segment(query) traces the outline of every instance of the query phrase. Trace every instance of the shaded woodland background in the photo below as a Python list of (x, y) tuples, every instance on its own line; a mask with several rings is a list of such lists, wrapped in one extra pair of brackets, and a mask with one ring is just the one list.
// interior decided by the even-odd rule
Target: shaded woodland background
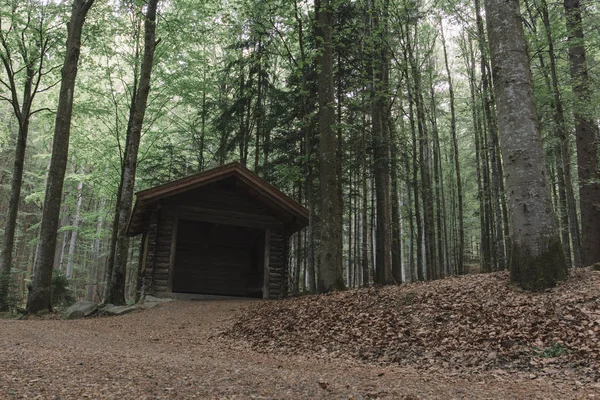
[[(328, 21), (315, 21), (314, 3), (305, 1), (177, 0), (160, 2), (157, 17), (156, 46), (150, 92), (139, 146), (136, 191), (234, 160), (241, 162), (311, 210), (311, 226), (291, 239), (291, 288), (297, 292), (316, 292), (323, 196), (341, 195), (342, 245), (343, 284), (348, 287), (430, 279), (476, 271), (487, 272), (506, 269), (508, 255), (508, 217), (489, 53), (481, 1), (356, 0), (332, 3), (332, 106), (334, 142), (320, 143), (319, 104), (322, 84), (317, 73), (323, 26)], [(128, 123), (143, 60), (145, 4), (140, 1), (96, 1), (85, 22), (75, 93), (67, 171), (62, 198), (54, 269), (65, 275), (77, 297), (103, 301), (117, 195), (120, 183)], [(25, 153), (10, 279), (10, 304), (22, 304), (37, 254), (44, 193), (52, 145), (52, 137), (70, 5), (34, 1), (3, 1), (0, 5), (0, 100), (0, 196), (1, 218), (7, 218), (15, 154), (20, 142)], [(567, 265), (576, 267), (600, 261), (583, 253), (581, 229), (600, 222), (581, 219), (575, 127), (579, 117), (593, 122), (597, 139), (599, 110), (600, 6), (593, 0), (556, 2), (524, 0), (521, 12), (528, 44), (547, 170)], [(575, 41), (586, 49), (589, 92), (581, 90), (567, 54)], [(127, 298), (135, 298), (138, 238), (129, 242), (126, 281)], [(573, 3), (582, 14), (583, 39), (570, 36), (564, 6)], [(326, 145), (333, 150), (330, 164), (319, 163), (318, 148)], [(339, 178), (340, 186), (319, 185), (333, 174)], [(24, 115), (28, 116), (28, 137), (20, 141)]]

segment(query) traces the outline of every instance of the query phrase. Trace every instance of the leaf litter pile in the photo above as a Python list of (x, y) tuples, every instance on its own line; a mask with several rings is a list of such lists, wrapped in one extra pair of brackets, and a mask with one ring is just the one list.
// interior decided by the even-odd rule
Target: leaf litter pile
[(317, 296), (307, 296), (252, 305), (237, 316), (232, 328), (225, 332), (225, 336), (245, 341), (258, 351), (286, 354), (306, 354), (324, 358), (330, 357), (358, 359), (369, 363), (406, 365), (428, 370), (455, 373), (490, 371), (495, 374), (523, 373), (533, 379), (540, 375), (562, 378), (573, 378), (600, 386), (600, 272), (584, 269), (574, 272), (567, 282), (541, 293), (528, 293), (509, 283), (508, 272), (462, 276), (432, 282), (354, 290)]

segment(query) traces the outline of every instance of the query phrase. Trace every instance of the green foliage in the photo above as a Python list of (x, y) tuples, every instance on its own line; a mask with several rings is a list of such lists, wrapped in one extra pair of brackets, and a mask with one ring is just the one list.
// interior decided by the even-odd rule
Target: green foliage
[(550, 347), (544, 348), (540, 348), (534, 347), (532, 351), (534, 355), (546, 358), (552, 358), (559, 357), (565, 354), (569, 353), (569, 351), (563, 344), (559, 343), (553, 343)]
[[(318, 151), (316, 47), (313, 2), (301, 0), (174, 0), (161, 2), (157, 33), (161, 41), (157, 49), (148, 107), (140, 145), (136, 191), (237, 159), (306, 205), (308, 174), (312, 173), (312, 201), (318, 204)], [(351, 220), (366, 209), (368, 230), (372, 228), (373, 203), (370, 197), (374, 163), (371, 125), (372, 97), (389, 96), (390, 119), (396, 129), (403, 254), (407, 260), (410, 238), (409, 223), (415, 220), (414, 192), (423, 187), (419, 176), (413, 180), (412, 171), (421, 167), (412, 163), (411, 115), (415, 100), (415, 77), (405, 73), (407, 44), (413, 46), (425, 105), (426, 129), (438, 129), (449, 235), (456, 230), (456, 188), (450, 129), (449, 95), (440, 47), (438, 17), (443, 21), (455, 91), (459, 156), (462, 178), (467, 246), (474, 254), (481, 232), (478, 181), (475, 151), (489, 152), (487, 142), (475, 150), (473, 113), (482, 120), (481, 81), (473, 1), (447, 0), (430, 4), (411, 0), (335, 1), (333, 41), (336, 109), (340, 100), (341, 119), (333, 126), (340, 136), (344, 206), (344, 232), (361, 237), (362, 219)], [(79, 183), (83, 182), (83, 201), (75, 254), (75, 270), (71, 282), (57, 276), (61, 286), (83, 296), (89, 282), (103, 281), (100, 270), (105, 263), (123, 153), (134, 79), (139, 72), (143, 1), (95, 2), (86, 22), (74, 104), (70, 154), (57, 247), (57, 270), (67, 262)], [(31, 117), (15, 256), (15, 272), (30, 272), (36, 248), (52, 138), (54, 113), (41, 111)], [(35, 107), (55, 111), (62, 60), (70, 2), (28, 2), (0, 1), (2, 28), (15, 25), (7, 37), (11, 46), (19, 41), (19, 29), (30, 15), (34, 22), (45, 4), (46, 19), (43, 25), (51, 44)], [(532, 12), (522, 9), (530, 47), (536, 99), (547, 154), (555, 146), (552, 95), (544, 81), (548, 64), (548, 48), (539, 12), (540, 0), (528, 3)], [(556, 42), (558, 76), (567, 122), (572, 127), (572, 111), (577, 106), (597, 115), (600, 91), (586, 105), (574, 105), (566, 50), (564, 17), (561, 4), (549, 4), (551, 30)], [(6, 208), (17, 124), (7, 101), (0, 103), (0, 202)], [(584, 18), (591, 80), (598, 86), (600, 49), (599, 8), (587, 6)], [(385, 94), (372, 91), (373, 44), (382, 34), (390, 54), (390, 89)], [(370, 25), (375, 8), (385, 6), (390, 25)], [(32, 22), (25, 33), (27, 43), (35, 48), (34, 34), (39, 25)], [(471, 69), (475, 71), (476, 104), (471, 104), (469, 78)], [(12, 53), (19, 80), (24, 73), (18, 51)], [(346, 239), (344, 256), (349, 266), (349, 252), (357, 246)], [(474, 48), (474, 65), (467, 65), (469, 44)], [(11, 96), (2, 85), (0, 96)], [(367, 193), (363, 199), (363, 177)]]
[[(17, 306), (21, 304), (23, 300), (21, 292), (15, 289), (17, 286), (17, 271), (13, 268), (9, 276), (7, 277), (0, 275), (0, 287), (7, 284), (8, 290), (6, 303), (10, 312), (13, 312)], [(6, 279), (9, 282), (5, 282)]]
[(64, 308), (69, 306), (75, 303), (76, 299), (73, 291), (71, 288), (71, 281), (67, 278), (63, 272), (58, 270), (54, 270), (52, 277), (51, 289), (52, 297), (51, 303), (53, 307)]

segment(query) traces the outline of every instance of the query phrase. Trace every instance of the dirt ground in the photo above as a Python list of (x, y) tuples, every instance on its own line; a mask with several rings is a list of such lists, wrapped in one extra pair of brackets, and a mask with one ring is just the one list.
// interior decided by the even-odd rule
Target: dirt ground
[(567, 377), (557, 383), (547, 378), (493, 371), (484, 374), (458, 375), (426, 372), (394, 366), (369, 365), (350, 360), (325, 360), (316, 355), (284, 356), (256, 353), (243, 344), (224, 339), (219, 333), (232, 324), (232, 317), (242, 308), (252, 304), (253, 300), (216, 300), (191, 302), (175, 301), (153, 309), (123, 316), (71, 321), (53, 320), (0, 320), (0, 399), (304, 399), (595, 399), (600, 399), (600, 387), (587, 386)]

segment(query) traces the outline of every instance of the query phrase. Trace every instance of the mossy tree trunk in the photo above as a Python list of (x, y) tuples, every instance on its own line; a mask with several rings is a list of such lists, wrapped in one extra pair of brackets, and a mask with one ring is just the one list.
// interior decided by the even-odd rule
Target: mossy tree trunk
[(597, 122), (589, 106), (592, 95), (592, 86), (588, 72), (580, 0), (564, 0), (568, 38), (569, 58), (571, 70), (573, 92), (575, 96), (575, 105), (574, 110), (580, 201), (582, 241), (581, 239), (581, 248), (583, 265), (589, 265), (600, 262), (600, 174), (598, 162), (598, 143), (597, 139), (599, 135)]
[(51, 309), (51, 294), (50, 290), (55, 251), (57, 233), (64, 180), (67, 163), (71, 121), (73, 106), (73, 97), (81, 47), (81, 41), (83, 26), (88, 12), (95, 0), (74, 0), (68, 28), (65, 59), (61, 72), (61, 81), (58, 105), (56, 115), (52, 153), (46, 186), (42, 219), (40, 229), (39, 251), (33, 271), (27, 303), (27, 310), (33, 314), (44, 310)]
[(332, 39), (334, 5), (328, 0), (315, 0), (317, 43), (319, 50), (317, 58), (319, 105), (318, 127), (320, 134), (319, 154), (320, 178), (321, 217), (320, 263), (318, 273), (317, 291), (322, 293), (345, 288), (342, 270), (342, 204), (340, 187), (341, 183), (338, 174), (338, 144), (336, 134), (333, 128), (335, 121), (333, 78), (333, 62)]
[(497, 108), (498, 122), (508, 197), (511, 244), (510, 259), (511, 279), (527, 290), (539, 290), (554, 286), (558, 280), (565, 279), (568, 273), (559, 236), (556, 217), (553, 211), (551, 196), (546, 170), (534, 99), (532, 77), (519, 8), (519, 0), (486, 0), (485, 5)]

